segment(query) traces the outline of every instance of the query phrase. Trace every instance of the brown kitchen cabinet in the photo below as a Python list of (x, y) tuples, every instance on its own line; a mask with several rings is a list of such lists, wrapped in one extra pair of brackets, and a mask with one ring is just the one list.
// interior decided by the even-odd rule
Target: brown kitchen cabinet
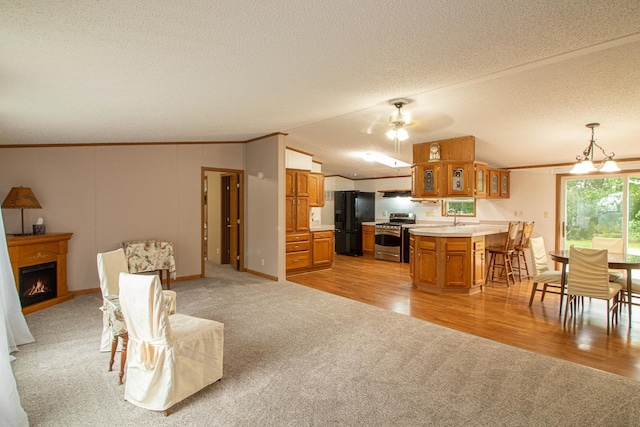
[(410, 245), (411, 255), (410, 264), (413, 286), (418, 289), (433, 293), (449, 293), (470, 294), (480, 291), (484, 276), (484, 236), (464, 237), (437, 237), (413, 235)]
[(474, 165), (474, 193), (475, 197), (483, 198), (487, 197), (488, 191), (488, 184), (487, 167), (485, 163), (476, 162)]
[(309, 197), (310, 203), (308, 204), (312, 207), (322, 207), (325, 205), (324, 196), (324, 174), (320, 173), (311, 172), (309, 175)]
[(293, 233), (291, 234), (287, 234), (286, 239), (286, 268), (287, 272), (295, 270), (306, 269), (310, 266), (310, 250), (309, 233)]
[(335, 246), (334, 239), (334, 231), (318, 231), (316, 232), (312, 232), (312, 260), (311, 267), (328, 267), (332, 266), (334, 258), (334, 250)]
[(478, 236), (472, 237), (473, 253), (473, 275), (472, 280), (474, 285), (479, 286), (484, 284), (485, 277), (486, 273), (485, 262), (485, 241), (484, 236)]
[(500, 170), (492, 168), (487, 168), (487, 174), (489, 178), (489, 185), (488, 189), (489, 191), (488, 196), (491, 198), (500, 198)]
[(290, 169), (286, 169), (286, 233), (307, 232), (310, 230), (309, 225), (310, 207), (309, 188), (309, 171)]
[(468, 197), (473, 196), (474, 189), (473, 178), (473, 163), (447, 163), (447, 191), (446, 195), (452, 197)]
[(437, 280), (437, 257), (437, 242), (435, 237), (430, 237), (420, 236), (414, 240), (414, 242), (416, 248), (415, 252), (416, 258), (414, 265), (415, 270), (414, 275), (414, 286), (421, 288), (431, 288), (435, 289), (438, 285)]
[(412, 189), (411, 193), (412, 197), (417, 198), (440, 197), (442, 191), (441, 174), (442, 165), (439, 163), (428, 163), (430, 164), (415, 165), (412, 169)]
[(362, 225), (362, 247), (363, 253), (368, 254), (375, 254), (375, 225)]
[(510, 196), (510, 172), (506, 170), (501, 170), (500, 173), (500, 197), (503, 198), (509, 198)]

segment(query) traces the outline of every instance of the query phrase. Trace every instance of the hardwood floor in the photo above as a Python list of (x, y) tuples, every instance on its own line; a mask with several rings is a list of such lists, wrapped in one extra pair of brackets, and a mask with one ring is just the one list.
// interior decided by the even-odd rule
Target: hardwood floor
[(606, 302), (597, 300), (586, 301), (583, 313), (578, 315), (575, 324), (569, 318), (564, 328), (559, 312), (559, 295), (547, 294), (544, 302), (540, 302), (540, 292), (536, 296), (532, 306), (528, 306), (532, 283), (524, 280), (509, 288), (503, 283), (490, 283), (483, 292), (469, 296), (461, 295), (434, 295), (412, 288), (408, 264), (376, 260), (373, 256), (355, 257), (337, 255), (333, 269), (288, 276), (289, 281), (338, 295), (444, 326), (538, 353), (570, 361), (627, 377), (640, 380), (640, 310), (634, 310), (633, 325), (629, 329), (626, 305), (617, 326), (613, 328), (610, 335), (606, 335)]

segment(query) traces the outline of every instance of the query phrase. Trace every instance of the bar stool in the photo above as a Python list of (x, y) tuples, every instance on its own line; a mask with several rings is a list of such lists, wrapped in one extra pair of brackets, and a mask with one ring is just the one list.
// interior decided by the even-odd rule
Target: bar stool
[[(484, 285), (485, 287), (489, 281), (489, 277), (494, 282), (496, 269), (497, 268), (501, 270), (498, 276), (499, 280), (503, 275), (509, 288), (511, 282), (515, 285), (515, 280), (513, 266), (511, 260), (515, 250), (515, 244), (520, 222), (510, 222), (508, 230), (503, 244), (499, 246), (492, 246), (485, 248), (489, 253), (489, 264)], [(502, 258), (502, 263), (499, 262), (498, 256)]]
[[(531, 238), (535, 222), (528, 223), (524, 222), (523, 225), (522, 230), (519, 241), (515, 244), (513, 256), (514, 256), (517, 262), (517, 270), (520, 283), (522, 280), (522, 274), (523, 266), (526, 273), (527, 278), (532, 277), (530, 275), (526, 258), (526, 252), (529, 251), (530, 245), (530, 238)], [(512, 262), (513, 265), (513, 259)]]

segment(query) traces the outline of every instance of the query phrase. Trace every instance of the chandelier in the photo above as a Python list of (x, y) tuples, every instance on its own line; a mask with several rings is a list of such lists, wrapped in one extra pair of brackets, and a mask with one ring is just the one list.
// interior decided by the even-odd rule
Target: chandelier
[[(590, 123), (585, 126), (591, 129), (592, 135), (588, 145), (581, 155), (576, 156), (577, 163), (576, 163), (569, 173), (574, 174), (583, 174), (597, 171), (606, 172), (616, 172), (621, 170), (613, 159), (616, 154), (613, 152), (607, 153), (600, 145), (596, 144), (594, 136), (594, 128), (600, 125), (599, 123)], [(593, 161), (595, 147), (599, 148), (602, 151), (604, 158), (598, 167), (594, 166)]]

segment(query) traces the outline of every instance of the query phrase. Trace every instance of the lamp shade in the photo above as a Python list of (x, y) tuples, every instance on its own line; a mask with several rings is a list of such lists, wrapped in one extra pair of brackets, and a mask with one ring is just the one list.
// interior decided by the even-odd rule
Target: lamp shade
[(39, 202), (35, 196), (30, 188), (20, 187), (13, 187), (7, 196), (2, 204), (2, 208), (32, 209), (38, 209), (42, 208)]

